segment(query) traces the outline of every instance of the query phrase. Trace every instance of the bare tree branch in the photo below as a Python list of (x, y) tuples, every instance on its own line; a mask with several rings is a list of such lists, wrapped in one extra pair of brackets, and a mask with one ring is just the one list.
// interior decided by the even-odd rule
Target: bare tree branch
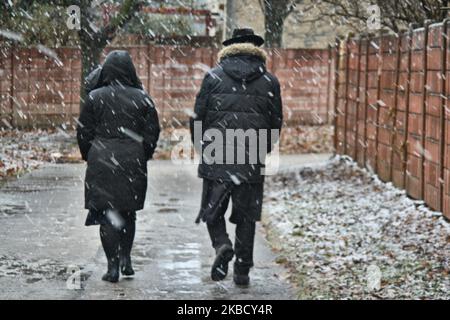
[[(446, 11), (442, 9), (446, 6), (447, 0), (420, 0), (398, 1), (376, 0), (375, 2), (379, 7), (381, 12), (381, 24), (384, 28), (398, 33), (402, 29), (406, 29), (410, 23), (424, 24), (425, 20), (442, 21), (446, 16)], [(340, 25), (348, 26), (358, 31), (364, 30), (366, 24), (369, 17), (367, 10), (368, 5), (375, 3), (358, 0), (319, 0), (320, 6), (323, 16)]]

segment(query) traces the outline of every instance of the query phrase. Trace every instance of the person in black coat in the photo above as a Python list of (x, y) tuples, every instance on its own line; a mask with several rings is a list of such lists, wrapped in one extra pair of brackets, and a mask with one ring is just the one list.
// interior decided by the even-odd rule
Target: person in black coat
[(147, 161), (151, 159), (156, 146), (160, 131), (157, 112), (153, 102), (143, 89), (130, 56), (127, 51), (113, 51), (108, 54), (103, 65), (95, 69), (86, 79), (87, 96), (82, 108), (77, 127), (77, 139), (82, 157), (87, 163), (85, 182), (85, 208), (89, 210), (85, 225), (100, 225), (100, 237), (108, 262), (108, 270), (102, 279), (106, 281), (117, 282), (119, 278), (119, 268), (123, 275), (130, 276), (134, 274), (130, 256), (134, 238), (136, 211), (143, 209), (147, 186)]
[[(253, 251), (255, 231), (255, 222), (260, 220), (262, 207), (265, 157), (277, 140), (282, 124), (282, 104), (279, 81), (265, 69), (266, 55), (259, 47), (265, 41), (255, 34), (251, 28), (234, 30), (232, 38), (224, 42), (225, 47), (219, 52), (219, 65), (206, 74), (195, 102), (194, 113), (190, 120), (192, 142), (201, 156), (198, 172), (199, 177), (203, 178), (203, 188), (200, 212), (196, 222), (205, 221), (216, 253), (216, 257), (211, 269), (211, 278), (216, 281), (222, 280), (227, 276), (229, 262), (236, 255), (233, 280), (239, 285), (249, 285), (249, 270), (253, 265)], [(224, 217), (231, 197), (233, 203), (230, 221), (236, 225), (236, 238), (234, 249), (226, 231), (226, 223)], [(229, 133), (238, 132), (256, 133), (256, 140), (249, 137), (228, 139)], [(243, 157), (239, 159), (239, 150), (244, 150)], [(215, 151), (210, 152), (213, 144)], [(254, 160), (255, 153), (259, 157)]]

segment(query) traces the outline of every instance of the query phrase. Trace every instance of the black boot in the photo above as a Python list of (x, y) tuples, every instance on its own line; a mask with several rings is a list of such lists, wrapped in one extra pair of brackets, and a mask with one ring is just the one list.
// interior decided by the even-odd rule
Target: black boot
[(135, 233), (135, 223), (134, 219), (132, 220), (128, 220), (124, 228), (122, 229), (120, 239), (120, 268), (122, 275), (127, 276), (131, 276), (135, 274), (135, 273), (132, 267), (131, 256), (131, 252), (133, 244)]
[(213, 281), (219, 281), (223, 280), (227, 276), (228, 270), (228, 264), (232, 259), (234, 255), (234, 251), (231, 245), (228, 244), (224, 244), (217, 250), (215, 259), (211, 269), (211, 277)]
[(234, 272), (233, 277), (234, 282), (236, 285), (245, 287), (249, 286), (250, 282), (249, 272), (237, 272), (235, 268)]
[(135, 273), (133, 268), (132, 267), (131, 257), (129, 255), (127, 256), (121, 256), (120, 259), (120, 268), (122, 275), (127, 276), (133, 276)]
[(243, 286), (244, 287), (249, 286), (250, 282), (250, 279), (249, 274), (250, 268), (241, 266), (238, 261), (235, 261), (234, 266), (234, 270), (233, 279), (235, 284), (239, 286)]
[(119, 252), (120, 233), (114, 226), (108, 225), (100, 225), (100, 236), (102, 244), (108, 263), (108, 268), (107, 273), (103, 274), (102, 280), (112, 282), (118, 282), (119, 278)]
[(219, 281), (223, 280), (227, 276), (228, 270), (228, 264), (232, 259), (234, 255), (234, 251), (230, 240), (226, 231), (226, 223), (224, 217), (220, 216), (217, 220), (207, 223), (208, 231), (212, 242), (212, 246), (216, 249), (216, 257), (212, 266), (211, 271), (211, 277), (213, 281)]
[(117, 259), (111, 260), (108, 259), (108, 269), (106, 273), (102, 276), (102, 280), (104, 281), (108, 281), (114, 283), (118, 282), (119, 280), (119, 259), (115, 258)]

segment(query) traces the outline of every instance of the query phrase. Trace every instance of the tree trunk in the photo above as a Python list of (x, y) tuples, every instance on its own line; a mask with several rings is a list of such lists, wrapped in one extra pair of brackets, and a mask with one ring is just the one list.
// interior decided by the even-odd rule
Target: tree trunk
[(284, 18), (279, 15), (270, 15), (270, 16), (266, 14), (265, 21), (265, 42), (267, 47), (281, 47), (282, 45), (283, 30)]
[(284, 27), (284, 22), (289, 13), (289, 9), (287, 7), (287, 2), (285, 1), (275, 2), (277, 1), (265, 1), (265, 40), (267, 47), (281, 47)]
[(134, 12), (140, 9), (140, 0), (124, 0), (118, 13), (110, 21), (108, 25), (103, 27), (100, 31), (93, 30), (89, 23), (94, 19), (93, 10), (90, 6), (90, 1), (84, 0), (80, 3), (81, 13), (81, 22), (82, 28), (79, 33), (81, 47), (82, 63), (80, 98), (80, 112), (81, 110), (86, 96), (85, 87), (85, 79), (90, 72), (100, 63), (101, 53), (108, 43), (110, 41), (114, 38), (117, 31), (120, 28), (132, 18)]
[(237, 26), (235, 21), (236, 15), (236, 11), (235, 4), (232, 0), (228, 0), (226, 3), (226, 14), (225, 27), (224, 31), (223, 40), (225, 40), (231, 37), (233, 29)]

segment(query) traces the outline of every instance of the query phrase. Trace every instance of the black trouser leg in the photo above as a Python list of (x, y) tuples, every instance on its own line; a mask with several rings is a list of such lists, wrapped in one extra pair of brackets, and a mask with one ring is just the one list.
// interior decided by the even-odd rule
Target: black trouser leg
[(207, 227), (212, 243), (212, 245), (216, 250), (219, 249), (222, 245), (227, 244), (232, 245), (231, 241), (226, 230), (226, 222), (224, 217), (222, 216), (219, 217), (213, 221), (209, 222), (207, 222)]
[(207, 228), (211, 239), (212, 245), (215, 248), (216, 256), (211, 268), (211, 279), (214, 281), (220, 281), (224, 279), (228, 272), (228, 263), (232, 260), (234, 253), (231, 240), (230, 240), (226, 230), (226, 222), (224, 217), (230, 200), (230, 185), (231, 184), (219, 181), (209, 181), (205, 179), (204, 181), (202, 199), (202, 207), (200, 216), (207, 224)]
[(125, 224), (120, 233), (120, 258), (121, 270), (124, 275), (134, 275), (134, 270), (132, 269), (131, 256), (131, 252), (134, 240), (135, 234), (135, 220), (128, 218), (124, 215), (125, 220)]
[(107, 281), (116, 282), (119, 276), (119, 254), (120, 234), (120, 230), (111, 225), (107, 224), (102, 224), (104, 225), (100, 225), (100, 236), (102, 245), (106, 256), (108, 261), (108, 272), (104, 275), (103, 279)]
[(234, 266), (235, 266), (235, 272), (242, 274), (248, 274), (249, 270), (253, 265), (253, 253), (255, 233), (255, 221), (244, 218), (236, 224), (235, 254), (236, 258)]
[(130, 256), (134, 240), (135, 234), (135, 221), (132, 219), (127, 219), (129, 220), (124, 220), (126, 221), (124, 226), (120, 234), (120, 245), (121, 253), (125, 256)]
[(113, 226), (108, 224), (100, 225), (100, 236), (103, 248), (106, 256), (108, 260), (114, 260), (118, 258), (119, 254), (120, 231)]
[(207, 222), (207, 226), (210, 237), (211, 238), (212, 244), (216, 251), (216, 257), (213, 263), (211, 270), (211, 279), (214, 281), (218, 281), (223, 280), (226, 276), (228, 272), (228, 266), (229, 262), (233, 257), (234, 253), (232, 247), (232, 243), (227, 234), (226, 229), (226, 222), (224, 216), (219, 216), (211, 223)]

